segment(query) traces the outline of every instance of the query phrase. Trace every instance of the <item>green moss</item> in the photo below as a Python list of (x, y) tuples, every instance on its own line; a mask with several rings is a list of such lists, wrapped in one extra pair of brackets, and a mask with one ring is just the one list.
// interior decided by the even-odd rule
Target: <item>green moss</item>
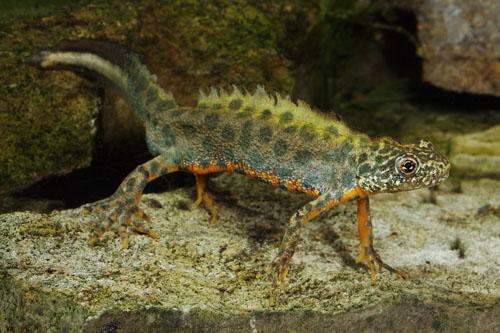
[(0, 131), (2, 135), (0, 142), (0, 193), (23, 187), (52, 173), (64, 173), (89, 164), (93, 143), (94, 125), (93, 121), (98, 108), (98, 99), (92, 96), (90, 91), (82, 91), (77, 94), (78, 86), (69, 91), (59, 86), (56, 82), (42, 79), (32, 68), (18, 63), (14, 56), (4, 58), (0, 65), (0, 69), (5, 74), (0, 90), (0, 118)]
[(52, 14), (58, 11), (66, 10), (80, 6), (89, 0), (47, 0), (42, 2), (35, 0), (2, 0), (0, 4), (0, 21), (9, 21), (23, 19), (27, 19), (39, 16)]

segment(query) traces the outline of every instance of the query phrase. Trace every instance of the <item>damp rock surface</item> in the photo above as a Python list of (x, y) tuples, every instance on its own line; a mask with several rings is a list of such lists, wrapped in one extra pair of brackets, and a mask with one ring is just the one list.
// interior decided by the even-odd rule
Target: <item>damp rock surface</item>
[(104, 331), (132, 332), (137, 330), (160, 331), (167, 329), (184, 332), (215, 331), (223, 332), (300, 331), (387, 331), (394, 327), (408, 330), (493, 332), (500, 330), (500, 258), (500, 209), (499, 182), (492, 180), (470, 180), (462, 182), (460, 193), (446, 184), (431, 197), (428, 190), (374, 196), (371, 203), (376, 248), (387, 263), (407, 274), (405, 281), (383, 271), (374, 281), (365, 266), (354, 263), (358, 250), (355, 221), (355, 203), (350, 203), (336, 208), (309, 223), (289, 271), (286, 290), (278, 307), (271, 308), (268, 303), (269, 285), (266, 269), (277, 251), (286, 223), (295, 210), (308, 201), (306, 196), (290, 193), (235, 175), (224, 175), (213, 180), (211, 186), (217, 198), (220, 217), (216, 225), (208, 225), (209, 215), (204, 209), (192, 206), (193, 189), (144, 195), (141, 205), (152, 218), (152, 227), (160, 234), (157, 241), (137, 234), (130, 237), (131, 247), (122, 251), (119, 239), (110, 237), (99, 246), (88, 246), (91, 216), (83, 217), (80, 209), (58, 211), (48, 214), (21, 212), (0, 215), (0, 331), (53, 330), (99, 332)]
[(444, 0), (413, 0), (409, 1), (393, 0), (386, 0), (383, 4), (415, 12), (417, 23), (418, 36), (421, 44), (419, 54), (423, 60), (423, 79), (428, 82), (438, 87), (454, 91), (500, 96), (500, 50), (499, 46), (500, 38), (500, 22), (497, 17), (500, 10), (500, 2), (493, 0), (485, 0), (481, 1), (465, 0), (452, 1)]

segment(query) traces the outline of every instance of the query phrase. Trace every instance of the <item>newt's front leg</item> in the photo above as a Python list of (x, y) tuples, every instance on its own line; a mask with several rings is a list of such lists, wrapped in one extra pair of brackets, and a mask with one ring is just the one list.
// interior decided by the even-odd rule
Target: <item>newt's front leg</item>
[(291, 218), (281, 244), (278, 254), (272, 263), (272, 286), (270, 300), (270, 306), (276, 305), (277, 291), (278, 285), (284, 290), (284, 283), (288, 270), (288, 266), (292, 258), (298, 244), (303, 229), (303, 225), (308, 221), (316, 217), (327, 210), (337, 205), (358, 197), (360, 192), (357, 188), (345, 191), (340, 197), (331, 191), (323, 194), (314, 200), (310, 202), (297, 211)]
[(373, 243), (372, 225), (369, 210), (369, 198), (366, 196), (360, 196), (357, 200), (357, 212), (358, 232), (360, 240), (360, 253), (356, 258), (357, 263), (364, 261), (366, 262), (371, 272), (372, 279), (376, 279), (376, 274), (384, 268), (391, 272), (396, 274), (401, 277), (404, 275), (390, 266), (383, 262), (379, 255), (374, 248)]
[(117, 227), (121, 240), (121, 245), (124, 249), (128, 247), (128, 230), (129, 228), (138, 233), (145, 234), (153, 238), (157, 237), (155, 232), (146, 226), (145, 222), (149, 221), (148, 217), (138, 205), (144, 189), (149, 182), (165, 174), (180, 170), (178, 164), (171, 156), (161, 155), (139, 166), (126, 177), (112, 196), (92, 204), (83, 206), (84, 213), (98, 216), (95, 222), (94, 232), (89, 241), (90, 244), (96, 244), (110, 228)]

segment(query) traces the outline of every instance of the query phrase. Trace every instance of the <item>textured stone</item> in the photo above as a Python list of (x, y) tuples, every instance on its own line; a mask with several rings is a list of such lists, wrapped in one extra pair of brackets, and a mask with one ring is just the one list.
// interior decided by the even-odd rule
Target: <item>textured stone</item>
[(371, 203), (375, 236), (375, 245), (386, 262), (407, 273), (409, 279), (403, 280), (384, 272), (373, 282), (365, 266), (355, 264), (353, 258), (358, 252), (354, 204), (345, 205), (307, 224), (301, 244), (290, 267), (285, 301), (277, 308), (270, 308), (267, 301), (269, 284), (265, 269), (275, 255), (287, 221), (294, 211), (308, 200), (305, 196), (286, 192), (240, 177), (224, 175), (215, 180), (218, 191), (232, 191), (231, 198), (217, 197), (220, 219), (216, 225), (208, 225), (209, 215), (205, 210), (187, 205), (194, 195), (183, 189), (168, 193), (146, 195), (141, 202), (160, 237), (156, 242), (144, 236), (131, 235), (131, 248), (122, 251), (118, 239), (111, 239), (95, 248), (86, 244), (90, 230), (79, 209), (42, 214), (23, 212), (0, 215), (0, 331), (74, 331), (101, 332), (105, 331), (254, 332), (303, 331), (326, 332), (393, 331), (395, 327), (403, 331), (492, 332), (500, 330), (500, 300), (499, 266), (500, 239), (498, 181), (488, 180), (462, 182), (462, 193), (437, 191), (435, 204), (430, 203), (428, 190), (374, 196)]
[(452, 165), (455, 172), (466, 176), (483, 177), (493, 177), (500, 178), (500, 124), (485, 131), (454, 137), (451, 142), (450, 156)]
[[(2, 17), (8, 16), (8, 11), (20, 19), (0, 22), (0, 97), (0, 194), (20, 190), (43, 178), (67, 173), (90, 164), (95, 136), (97, 113), (103, 111), (99, 116), (100, 139), (111, 156), (106, 157), (112, 162), (117, 154), (122, 158), (146, 155), (142, 127), (121, 100), (114, 94), (103, 95), (94, 88), (99, 85), (92, 85), (67, 72), (43, 73), (21, 62), (43, 49), (53, 49), (63, 41), (85, 38), (105, 39), (125, 44), (135, 50), (158, 78), (161, 85), (174, 93), (180, 104), (194, 104), (200, 88), (233, 84), (252, 89), (258, 84), (265, 84), (270, 88), (286, 93), (291, 91), (294, 81), (289, 61), (277, 51), (285, 33), (285, 19), (270, 19), (271, 9), (246, 0), (229, 3), (191, 0), (146, 3), (134, 1), (121, 1), (107, 0), (86, 2), (55, 11), (40, 10), (40, 15), (22, 15), (22, 3), (2, 10)], [(27, 3), (25, 12), (35, 10)]]
[(417, 32), (421, 46), (418, 52), (423, 60), (423, 80), (442, 88), (455, 91), (500, 96), (500, 1), (496, 0), (412, 0), (408, 1), (392, 0), (386, 0), (386, 5), (414, 11), (417, 19)]

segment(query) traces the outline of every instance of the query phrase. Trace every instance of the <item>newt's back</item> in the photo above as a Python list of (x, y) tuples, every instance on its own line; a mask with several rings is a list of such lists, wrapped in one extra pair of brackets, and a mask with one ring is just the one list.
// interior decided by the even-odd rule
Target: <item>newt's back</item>
[(395, 192), (436, 185), (447, 178), (450, 168), (447, 158), (434, 150), (430, 142), (403, 145), (389, 138), (370, 140), (367, 136), (352, 132), (338, 120), (315, 113), (304, 102), (293, 103), (287, 98), (269, 96), (261, 87), (253, 95), (240, 93), (236, 88), (229, 94), (222, 90), (213, 90), (208, 97), (202, 94), (196, 107), (178, 107), (172, 95), (161, 88), (154, 77), (133, 53), (112, 44), (86, 40), (81, 46), (64, 51), (44, 52), (33, 58), (33, 62), (45, 69), (67, 68), (90, 71), (118, 90), (145, 125), (149, 149), (156, 157), (138, 167), (125, 178), (114, 195), (91, 206), (90, 210), (106, 214), (104, 219), (98, 218), (90, 243), (95, 243), (114, 225), (118, 227), (123, 247), (128, 247), (128, 229), (157, 238), (156, 234), (144, 222), (148, 220), (139, 206), (141, 195), (147, 183), (163, 175), (183, 170), (192, 172), (196, 175), (197, 205), (203, 201), (212, 214), (211, 223), (217, 219), (212, 197), (206, 191), (206, 174), (223, 171), (238, 172), (295, 191), (302, 191), (316, 198), (301, 208), (291, 217), (277, 256), (272, 263), (273, 296), (278, 284), (283, 282), (288, 271), (288, 265), (297, 246), (304, 223), (333, 207), (351, 200), (357, 200), (358, 207), (357, 214), (360, 251), (357, 261), (366, 261), (373, 276), (382, 268), (397, 272), (382, 261), (374, 248), (368, 196), (379, 192)]
[(223, 90), (213, 90), (209, 96), (201, 94), (197, 107), (193, 108), (174, 108), (154, 115), (147, 127), (149, 147), (157, 155), (174, 146), (185, 159), (191, 162), (199, 173), (219, 171), (234, 171), (259, 178), (274, 185), (281, 185), (291, 190), (299, 190), (316, 196), (330, 189), (340, 189), (354, 186), (356, 165), (356, 146), (361, 138), (359, 134), (355, 134), (339, 121), (316, 113), (304, 103), (295, 104), (288, 98), (270, 96), (259, 86), (254, 94), (243, 94), (236, 88), (229, 94)]

